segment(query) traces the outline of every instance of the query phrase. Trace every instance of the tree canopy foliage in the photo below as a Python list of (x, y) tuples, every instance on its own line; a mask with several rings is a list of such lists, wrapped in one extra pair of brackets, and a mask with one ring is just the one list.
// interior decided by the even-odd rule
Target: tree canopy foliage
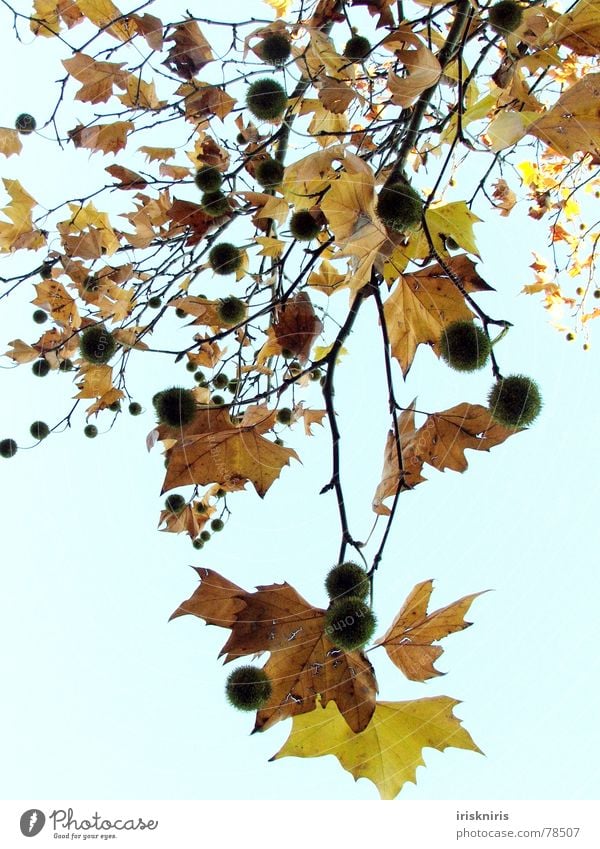
[[(477, 212), (496, 215), (501, 239), (511, 240), (511, 212), (519, 202), (549, 235), (550, 256), (535, 255), (525, 292), (542, 296), (545, 307), (558, 316), (558, 327), (572, 336), (600, 314), (594, 278), (599, 224), (587, 225), (583, 208), (600, 194), (600, 71), (600, 3), (582, 0), (562, 11), (538, 2), (257, 0), (225, 21), (190, 12), (163, 21), (154, 2), (120, 10), (109, 0), (35, 0), (32, 10), (9, 5), (16, 38), (55, 39), (63, 54), (55, 102), (41, 114), (22, 113), (0, 132), (0, 154), (18, 157), (36, 132), (60, 149), (87, 155), (98, 187), (83, 198), (64, 174), (64, 200), (49, 210), (42, 192), (22, 179), (3, 179), (7, 201), (0, 224), (0, 251), (19, 261), (16, 273), (2, 278), (1, 300), (30, 288), (34, 325), (29, 338), (10, 340), (6, 357), (40, 377), (59, 372), (67, 410), (60, 422), (33, 422), (30, 435), (37, 443), (80, 421), (88, 438), (98, 437), (98, 422), (115, 428), (124, 414), (149, 416), (148, 448), (162, 445), (165, 461), (161, 529), (188, 536), (197, 552), (199, 585), (171, 618), (190, 614), (231, 632), (222, 650), (225, 661), (268, 656), (263, 666), (242, 666), (227, 679), (227, 697), (235, 707), (255, 711), (256, 732), (291, 717), (291, 736), (275, 757), (334, 754), (346, 770), (374, 781), (383, 798), (392, 798), (414, 777), (425, 747), (479, 749), (452, 712), (456, 701), (446, 696), (403, 702), (380, 701), (373, 661), (384, 652), (407, 679), (418, 683), (439, 675), (440, 641), (470, 624), (464, 618), (478, 592), (432, 612), (430, 579), (416, 585), (389, 627), (377, 625), (374, 592), (400, 496), (425, 483), (427, 467), (464, 472), (470, 451), (490, 451), (534, 422), (542, 408), (542, 392), (524, 362), (522, 374), (503, 373), (500, 353), (510, 342), (510, 321), (494, 312), (493, 288), (478, 271)], [(326, 574), (329, 608), (316, 608), (287, 583), (260, 585), (250, 593), (202, 563), (213, 533), (235, 533), (231, 510), (254, 490), (263, 499), (281, 475), (299, 475), (301, 454), (284, 443), (290, 427), (331, 442), (331, 471), (321, 494), (335, 499), (339, 517), (337, 571)], [(336, 413), (335, 384), (358, 314), (369, 310), (372, 346), (380, 346), (387, 387), (389, 429), (382, 453), (382, 477), (372, 497), (374, 529), (367, 543), (357, 537), (347, 517), (348, 481), (340, 471), (342, 420)], [(489, 393), (476, 404), (458, 400), (449, 408), (424, 410), (404, 397), (403, 382), (417, 357), (439, 357), (439, 372), (489, 370)], [(173, 382), (143, 398), (129, 380), (129, 364), (136, 359), (173, 363)], [(0, 441), (1, 456), (14, 458), (23, 439), (8, 435)], [(65, 104), (81, 103), (77, 125), (64, 122)], [(249, 584), (264, 577), (249, 571)]]

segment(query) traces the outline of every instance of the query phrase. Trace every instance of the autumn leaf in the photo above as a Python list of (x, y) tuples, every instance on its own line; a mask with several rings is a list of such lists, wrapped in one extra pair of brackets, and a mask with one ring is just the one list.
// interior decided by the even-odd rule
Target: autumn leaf
[(30, 24), (30, 29), (36, 36), (53, 37), (59, 33), (61, 20), (69, 29), (83, 20), (83, 14), (75, 3), (70, 0), (34, 0), (33, 13)]
[(22, 148), (22, 143), (17, 129), (0, 127), (0, 153), (8, 158), (13, 155), (21, 153)]
[(310, 274), (307, 282), (313, 288), (328, 296), (341, 289), (347, 287), (348, 283), (347, 278), (347, 274), (340, 274), (337, 270), (328, 260), (323, 260), (317, 271)]
[(48, 311), (58, 324), (76, 330), (82, 325), (75, 299), (69, 294), (60, 282), (53, 280), (44, 280), (40, 283), (35, 284), (36, 296), (32, 303)]
[(553, 107), (528, 126), (527, 131), (539, 138), (559, 153), (569, 158), (578, 152), (591, 153), (596, 163), (600, 162), (600, 122), (597, 117), (600, 107), (600, 73), (589, 73), (563, 93)]
[(174, 148), (162, 148), (156, 147), (142, 146), (137, 149), (146, 155), (148, 162), (157, 161), (163, 161), (174, 157), (176, 152)]
[(137, 27), (135, 21), (122, 13), (110, 0), (76, 0), (76, 4), (82, 14), (98, 27), (123, 42), (128, 41), (137, 33)]
[(15, 339), (7, 343), (12, 347), (3, 354), (15, 362), (19, 364), (31, 362), (37, 359), (39, 355), (38, 350), (19, 339)]
[(116, 186), (121, 189), (125, 190), (144, 189), (148, 185), (145, 179), (136, 172), (118, 165), (112, 165), (105, 169), (111, 176), (120, 181)]
[(442, 70), (438, 60), (419, 38), (412, 31), (409, 27), (400, 27), (383, 42), (386, 47), (391, 48), (390, 40), (405, 42), (415, 49), (395, 49), (395, 56), (404, 66), (407, 72), (407, 77), (401, 77), (393, 72), (389, 72), (388, 83), (392, 103), (405, 108), (412, 106), (421, 94), (439, 80)]
[(377, 487), (372, 504), (373, 511), (380, 515), (389, 515), (391, 511), (384, 503), (385, 499), (396, 494), (398, 489), (402, 490), (411, 489), (418, 484), (425, 481), (421, 474), (423, 460), (413, 454), (412, 456), (405, 455), (405, 449), (414, 439), (417, 430), (414, 419), (414, 400), (411, 405), (401, 413), (397, 420), (398, 430), (402, 455), (402, 469), (399, 464), (396, 437), (394, 430), (389, 431), (386, 440), (383, 469), (380, 482)]
[(272, 682), (273, 690), (269, 703), (257, 713), (255, 731), (264, 730), (280, 720), (315, 710), (319, 693), (326, 704), (331, 699), (337, 703), (344, 721), (356, 733), (367, 726), (373, 713), (377, 689), (372, 667), (362, 652), (356, 651), (345, 653), (334, 647), (325, 634), (325, 610), (311, 606), (287, 583), (257, 587), (256, 593), (248, 593), (209, 569), (196, 569), (202, 581), (195, 593), (175, 611), (171, 618), (187, 614), (199, 616), (209, 623), (231, 628), (231, 634), (221, 651), (227, 662), (244, 656), (270, 652), (270, 657), (264, 668)]
[(600, 50), (600, 9), (597, 0), (579, 0), (568, 12), (560, 16), (549, 29), (542, 34), (538, 43), (542, 46), (556, 43), (565, 45), (578, 54), (584, 56), (596, 56)]
[(261, 498), (279, 476), (283, 466), (288, 465), (291, 458), (300, 459), (294, 450), (274, 443), (261, 435), (256, 426), (246, 427), (233, 424), (226, 409), (211, 407), (206, 409), (199, 409), (194, 420), (180, 432), (175, 429), (164, 435), (177, 437), (177, 443), (167, 451), (167, 471), (162, 490), (164, 492), (179, 486), (216, 483), (225, 485), (231, 482), (251, 481)]
[[(461, 292), (440, 265), (436, 263), (412, 274), (405, 274), (401, 276), (395, 288), (384, 304), (384, 312), (393, 356), (400, 362), (404, 376), (409, 372), (418, 345), (423, 344), (436, 345), (445, 326), (456, 320), (470, 320), (472, 315)], [(475, 273), (473, 262), (463, 255), (447, 262), (461, 281), (466, 292), (491, 291), (491, 287)]]
[(202, 33), (197, 23), (193, 19), (174, 26), (167, 36), (167, 40), (175, 42), (169, 51), (168, 56), (164, 63), (169, 68), (181, 77), (187, 80), (192, 79), (203, 67), (214, 59), (212, 51), (208, 42)]
[(459, 702), (446, 696), (403, 702), (377, 702), (371, 723), (361, 732), (356, 735), (344, 721), (337, 707), (332, 703), (311, 713), (294, 717), (289, 739), (271, 760), (287, 756), (304, 757), (316, 757), (331, 754), (337, 758), (344, 769), (350, 772), (356, 780), (361, 777), (368, 778), (376, 785), (382, 799), (394, 799), (407, 781), (416, 783), (416, 768), (424, 763), (421, 751), (427, 747), (443, 750), (452, 747), (481, 752), (452, 710)]
[(105, 365), (96, 365), (88, 363), (82, 363), (80, 370), (81, 381), (77, 383), (77, 387), (80, 391), (74, 398), (99, 398), (112, 390), (112, 367)]
[(94, 58), (83, 53), (76, 53), (73, 57), (62, 62), (63, 66), (72, 77), (83, 84), (75, 95), (75, 99), (94, 104), (108, 101), (113, 94), (114, 86), (125, 88), (130, 74), (122, 69), (124, 63), (97, 62)]
[(10, 222), (0, 221), (0, 252), (12, 252), (20, 249), (37, 250), (44, 246), (46, 239), (44, 234), (35, 228), (32, 219), (32, 211), (38, 202), (21, 186), (20, 181), (2, 178), (5, 188), (11, 199), (10, 204), (2, 209), (2, 213), (8, 218)]
[(425, 219), (435, 250), (443, 255), (448, 255), (445, 242), (446, 238), (451, 237), (458, 246), (478, 257), (479, 255), (473, 232), (473, 224), (481, 222), (480, 218), (471, 212), (465, 201), (458, 201), (443, 205), (431, 205), (425, 213)]
[(463, 630), (473, 624), (464, 621), (464, 617), (475, 599), (483, 593), (476, 593), (465, 596), (449, 605), (428, 614), (427, 609), (433, 589), (433, 580), (428, 580), (415, 585), (392, 624), (383, 637), (375, 642), (373, 646), (383, 646), (392, 661), (410, 681), (423, 681), (442, 674), (433, 665), (443, 652), (442, 647), (431, 645), (451, 634)]
[(311, 348), (315, 340), (322, 331), (322, 324), (315, 314), (309, 295), (305, 292), (301, 292), (275, 308), (273, 322), (270, 328), (269, 339), (257, 356), (257, 364), (263, 364), (268, 357), (281, 354), (286, 350), (297, 357), (301, 363), (305, 363), (309, 357)]
[(166, 526), (160, 530), (170, 533), (187, 533), (191, 539), (196, 539), (211, 517), (216, 511), (215, 507), (203, 501), (195, 501), (190, 504), (186, 504), (183, 509), (175, 512), (171, 510), (165, 509), (161, 511), (159, 519), (159, 527), (163, 524)]
[(102, 124), (86, 127), (80, 124), (68, 132), (69, 137), (73, 142), (75, 146), (89, 149), (94, 152), (101, 151), (105, 153), (116, 153), (125, 148), (127, 141), (127, 133), (134, 131), (134, 123), (127, 121), (118, 121), (111, 124)]

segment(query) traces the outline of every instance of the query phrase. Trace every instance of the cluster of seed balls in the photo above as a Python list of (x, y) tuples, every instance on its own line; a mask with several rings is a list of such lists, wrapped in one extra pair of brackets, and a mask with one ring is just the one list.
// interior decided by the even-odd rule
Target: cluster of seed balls
[[(370, 591), (370, 583), (366, 571), (358, 564), (351, 562), (344, 562), (332, 568), (326, 578), (325, 587), (330, 600), (330, 604), (325, 616), (325, 634), (331, 643), (337, 648), (348, 652), (358, 650), (368, 643), (374, 633), (376, 626), (376, 619), (370, 607), (365, 600)], [(243, 711), (253, 711), (262, 709), (268, 702), (272, 694), (272, 682), (264, 669), (253, 665), (245, 665), (234, 670), (228, 677), (225, 688), (226, 696), (231, 705)]]

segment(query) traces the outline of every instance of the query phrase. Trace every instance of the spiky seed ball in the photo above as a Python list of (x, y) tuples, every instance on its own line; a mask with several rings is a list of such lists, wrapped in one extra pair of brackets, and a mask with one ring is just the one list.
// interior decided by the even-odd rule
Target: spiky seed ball
[(489, 339), (480, 327), (471, 321), (456, 321), (444, 328), (440, 340), (440, 348), (441, 356), (449, 366), (455, 370), (469, 372), (482, 368), (487, 361), (491, 348), (491, 344)]
[(325, 587), (330, 600), (334, 601), (343, 597), (352, 596), (364, 600), (368, 594), (370, 589), (369, 581), (365, 570), (359, 565), (353, 562), (348, 561), (334, 566), (329, 572), (325, 581)]
[(42, 377), (46, 376), (50, 370), (50, 366), (48, 362), (44, 359), (39, 359), (34, 362), (32, 366), (32, 371), (35, 376)]
[(165, 500), (165, 509), (174, 514), (181, 512), (184, 508), (186, 503), (185, 498), (179, 494), (175, 493), (168, 496)]
[(246, 104), (251, 113), (257, 118), (261, 120), (274, 120), (280, 117), (285, 110), (287, 103), (287, 95), (284, 89), (275, 79), (269, 78), (264, 78), (255, 81), (249, 86), (246, 95)]
[(284, 425), (288, 425), (291, 423), (293, 414), (291, 408), (285, 407), (279, 410), (276, 417), (278, 422)]
[(148, 306), (153, 309), (157, 309), (160, 308), (161, 304), (161, 298), (157, 296), (153, 296), (149, 299), (148, 304)]
[(192, 543), (193, 547), (198, 550), (203, 548), (204, 547), (204, 543), (199, 539), (194, 539)]
[(31, 424), (30, 429), (30, 433), (33, 438), (40, 441), (44, 439), (49, 435), (50, 431), (49, 427), (45, 422), (41, 421), (36, 421)]
[(488, 10), (488, 21), (493, 28), (502, 34), (511, 33), (519, 27), (522, 21), (523, 15), (522, 7), (514, 0), (501, 0)]
[(269, 700), (272, 690), (271, 682), (267, 674), (262, 668), (251, 665), (237, 667), (229, 676), (226, 683), (226, 696), (231, 705), (241, 710), (252, 711), (261, 709)]
[(220, 191), (206, 192), (202, 197), (201, 204), (203, 211), (210, 217), (219, 217), (227, 214), (232, 211), (228, 198)]
[(412, 229), (421, 222), (423, 206), (422, 198), (413, 188), (406, 184), (399, 182), (384, 187), (379, 194), (376, 207), (377, 214), (384, 224), (391, 229), (402, 232)]
[(15, 120), (15, 127), (19, 133), (24, 135), (31, 134), (36, 129), (37, 123), (34, 117), (27, 113), (20, 113)]
[(309, 376), (311, 381), (317, 381), (321, 379), (322, 373), (320, 369), (316, 368), (311, 371)]
[(225, 401), (224, 397), (218, 394), (216, 394), (212, 396), (210, 400), (213, 405), (220, 406), (224, 405)]
[(231, 393), (234, 394), (238, 391), (240, 383), (238, 379), (233, 379), (231, 380), (230, 380), (227, 386), (227, 390)]
[(271, 33), (264, 38), (260, 45), (260, 52), (264, 60), (275, 66), (281, 65), (288, 59), (291, 54), (291, 47), (290, 42), (286, 36), (281, 33)]
[(223, 530), (224, 526), (224, 522), (220, 519), (215, 519), (211, 521), (211, 529), (215, 532), (219, 532)]
[(117, 343), (113, 335), (103, 325), (95, 325), (84, 329), (80, 336), (79, 347), (81, 356), (87, 361), (93, 364), (105, 364), (111, 359), (115, 352), (117, 347)]
[(120, 411), (121, 408), (120, 401), (118, 400), (110, 404), (108, 409), (111, 411), (116, 412)]
[(133, 416), (137, 416), (141, 414), (142, 410), (141, 404), (137, 402), (131, 402), (128, 407), (129, 413)]
[(17, 444), (14, 439), (9, 438), (5, 438), (0, 441), (0, 456), (4, 458), (12, 458), (17, 452), (18, 448)]
[(221, 372), (214, 377), (213, 382), (213, 386), (217, 389), (222, 389), (229, 385), (229, 379), (225, 373)]
[(209, 531), (205, 530), (203, 531), (202, 531), (200, 535), (200, 539), (204, 542), (208, 542), (211, 538), (211, 535)]
[(219, 190), (223, 181), (223, 177), (220, 171), (215, 166), (202, 166), (197, 172), (194, 179), (197, 187), (204, 192), (215, 192)]
[(48, 317), (47, 313), (43, 310), (35, 310), (32, 315), (33, 321), (38, 324), (42, 324), (46, 322)]
[(96, 426), (92, 424), (88, 424), (84, 429), (84, 435), (89, 438), (95, 438), (98, 434), (98, 430)]
[(294, 238), (300, 241), (308, 241), (314, 238), (319, 232), (321, 228), (309, 210), (303, 209), (295, 212), (290, 219), (290, 230)]
[(71, 360), (67, 358), (67, 359), (63, 360), (59, 363), (58, 370), (62, 372), (67, 372), (73, 370), (73, 364)]
[(187, 316), (187, 314), (185, 310), (179, 307), (175, 310), (176, 317), (181, 318), (183, 318)]
[(153, 403), (159, 420), (162, 423), (175, 427), (186, 425), (192, 421), (196, 412), (196, 401), (192, 391), (182, 387), (172, 387), (156, 394), (153, 399)]
[(194, 380), (200, 384), (202, 386), (206, 386), (208, 385), (203, 372), (201, 371), (196, 371), (194, 375)]
[(272, 188), (281, 184), (285, 170), (283, 164), (273, 158), (269, 157), (260, 161), (255, 168), (255, 177), (258, 183), (265, 188)]
[(365, 36), (353, 35), (346, 44), (343, 51), (343, 55), (352, 61), (359, 61), (365, 58), (369, 53), (371, 49), (370, 41)]
[(186, 364), (186, 370), (191, 373), (195, 373), (197, 369), (197, 364), (192, 361), (188, 361)]
[(239, 248), (232, 244), (224, 241), (213, 246), (209, 253), (209, 265), (216, 275), (227, 275), (235, 273), (242, 266), (243, 253)]
[(217, 308), (217, 314), (220, 321), (227, 325), (234, 325), (242, 321), (246, 315), (246, 308), (244, 303), (239, 299), (233, 296), (230, 296), (220, 301)]
[(339, 599), (332, 603), (325, 616), (325, 633), (329, 640), (337, 647), (345, 651), (351, 651), (359, 648), (366, 644), (373, 635), (376, 625), (376, 618), (368, 605), (361, 599), (355, 596), (350, 596)]
[(538, 416), (542, 407), (542, 401), (539, 389), (535, 381), (523, 375), (511, 375), (497, 381), (490, 390), (488, 397), (488, 404), (493, 417), (499, 423), (509, 427), (518, 427), (530, 425)]

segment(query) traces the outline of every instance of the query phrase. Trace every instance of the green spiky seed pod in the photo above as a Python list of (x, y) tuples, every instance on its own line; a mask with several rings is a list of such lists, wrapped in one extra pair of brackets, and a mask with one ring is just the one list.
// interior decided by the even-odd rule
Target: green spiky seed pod
[(48, 374), (50, 370), (50, 366), (48, 362), (44, 359), (39, 359), (34, 362), (32, 366), (32, 371), (34, 375), (40, 377), (44, 377)]
[(46, 322), (48, 318), (47, 313), (43, 310), (35, 310), (32, 315), (33, 321), (37, 324), (42, 324)]
[(229, 385), (229, 379), (225, 373), (221, 372), (214, 377), (213, 381), (213, 386), (217, 389), (222, 389)]
[(186, 370), (191, 373), (195, 373), (197, 369), (197, 364), (191, 361), (186, 362)]
[(15, 127), (20, 134), (27, 135), (32, 133), (36, 129), (37, 123), (34, 117), (27, 113), (20, 113), (15, 120)]
[(117, 343), (113, 335), (102, 325), (95, 325), (84, 329), (80, 336), (79, 343), (79, 350), (82, 357), (88, 362), (95, 364), (106, 364), (111, 359), (115, 352), (117, 347)]
[(238, 390), (240, 385), (240, 381), (237, 379), (231, 379), (228, 384), (227, 386), (227, 390), (232, 394), (236, 394)]
[(482, 368), (487, 362), (491, 349), (491, 344), (489, 339), (480, 327), (473, 322), (460, 320), (452, 323), (443, 330), (439, 342), (441, 355), (445, 362), (452, 368), (458, 371), (470, 372)]
[(282, 65), (291, 56), (291, 47), (289, 39), (281, 33), (271, 33), (264, 38), (260, 45), (260, 52), (263, 59), (270, 64), (276, 66)]
[(176, 493), (172, 493), (166, 498), (164, 503), (165, 509), (174, 514), (181, 512), (185, 508), (186, 504), (185, 498), (181, 495)]
[(91, 424), (85, 426), (84, 431), (84, 435), (88, 438), (92, 439), (98, 436), (98, 430), (96, 426)]
[(249, 86), (246, 95), (246, 104), (251, 113), (257, 118), (261, 120), (274, 120), (280, 117), (283, 113), (287, 105), (287, 95), (284, 89), (276, 80), (269, 78), (264, 78), (255, 81)]
[(189, 424), (194, 418), (196, 411), (196, 401), (192, 391), (188, 389), (180, 387), (172, 387), (158, 393), (154, 396), (153, 401), (158, 418), (160, 422), (173, 427), (177, 427)]
[(195, 539), (192, 543), (194, 549), (200, 550), (204, 547), (204, 543), (199, 539)]
[(402, 233), (415, 227), (421, 222), (423, 207), (423, 203), (419, 194), (408, 185), (400, 182), (384, 187), (379, 194), (377, 201), (376, 210), (378, 216), (388, 228)]
[(321, 369), (317, 368), (310, 372), (310, 380), (313, 381), (317, 381), (321, 379), (322, 374)]
[(67, 359), (61, 361), (58, 366), (58, 370), (62, 372), (67, 372), (73, 370), (73, 364), (71, 360), (67, 358)]
[(227, 326), (231, 326), (240, 323), (246, 316), (246, 306), (241, 300), (233, 296), (230, 296), (220, 301), (217, 308), (217, 314), (220, 321)]
[(49, 427), (45, 422), (41, 421), (34, 421), (30, 427), (30, 433), (33, 438), (39, 441), (43, 440), (49, 435), (50, 431)]
[(137, 402), (131, 402), (128, 407), (129, 413), (133, 416), (137, 416), (141, 414), (142, 410), (141, 405)]
[(239, 270), (242, 264), (243, 257), (243, 253), (239, 248), (232, 244), (227, 242), (222, 242), (213, 246), (209, 253), (208, 261), (211, 268), (216, 275), (227, 275), (232, 274)]
[(494, 419), (501, 424), (513, 428), (526, 426), (532, 423), (540, 413), (542, 406), (541, 394), (535, 381), (523, 375), (511, 375), (497, 381), (492, 387), (488, 396), (488, 404)]
[(507, 34), (512, 32), (520, 26), (523, 16), (523, 8), (514, 0), (501, 0), (488, 9), (488, 21), (493, 28), (501, 34)]
[(109, 405), (109, 410), (114, 412), (118, 412), (121, 410), (121, 406), (120, 401), (117, 400)]
[(210, 400), (212, 404), (216, 406), (220, 406), (224, 405), (225, 401), (224, 397), (218, 394), (216, 394), (212, 396)]
[(17, 452), (18, 448), (17, 444), (14, 439), (8, 438), (0, 440), (0, 456), (4, 458), (12, 458)]
[(200, 535), (200, 539), (204, 542), (208, 542), (211, 538), (211, 535), (209, 531), (205, 530), (203, 531), (202, 531)]
[(283, 164), (273, 158), (268, 158), (260, 161), (257, 165), (255, 171), (255, 178), (260, 185), (265, 188), (272, 188), (281, 184), (285, 170)]
[(224, 522), (220, 519), (215, 519), (211, 521), (211, 529), (215, 532), (219, 532), (223, 530), (224, 526)]
[(194, 179), (197, 187), (203, 192), (215, 192), (219, 190), (223, 182), (223, 177), (220, 171), (215, 166), (202, 166), (197, 172)]
[(201, 204), (203, 211), (210, 217), (221, 217), (231, 212), (231, 207), (228, 198), (220, 191), (206, 192), (202, 197)]
[(321, 228), (309, 210), (303, 209), (295, 212), (290, 219), (290, 230), (294, 238), (300, 241), (309, 241), (315, 237), (319, 232)]
[(353, 35), (346, 44), (343, 51), (343, 56), (354, 62), (362, 60), (368, 55), (371, 50), (371, 46), (370, 42), (366, 37), (358, 35)]
[(339, 599), (332, 603), (325, 616), (325, 634), (333, 645), (345, 651), (352, 651), (363, 646), (371, 639), (376, 627), (376, 618), (368, 605), (360, 598), (352, 596)]
[(289, 425), (292, 420), (293, 414), (291, 408), (285, 407), (278, 410), (276, 418), (279, 423), (283, 425)]
[(226, 685), (226, 696), (231, 705), (239, 710), (248, 711), (260, 710), (268, 701), (271, 695), (272, 687), (270, 680), (267, 674), (262, 668), (250, 665), (237, 667), (229, 676)]
[(356, 597), (362, 600), (366, 598), (370, 590), (370, 584), (365, 570), (359, 565), (353, 562), (348, 561), (334, 566), (329, 572), (325, 581), (325, 587), (330, 600), (334, 601), (340, 598), (350, 596)]
[(207, 385), (207, 384), (204, 372), (200, 371), (196, 371), (194, 374), (194, 380), (200, 384), (203, 385)]
[(156, 309), (160, 308), (162, 301), (161, 303), (161, 298), (157, 296), (152, 296), (148, 301), (148, 306), (153, 309)]

